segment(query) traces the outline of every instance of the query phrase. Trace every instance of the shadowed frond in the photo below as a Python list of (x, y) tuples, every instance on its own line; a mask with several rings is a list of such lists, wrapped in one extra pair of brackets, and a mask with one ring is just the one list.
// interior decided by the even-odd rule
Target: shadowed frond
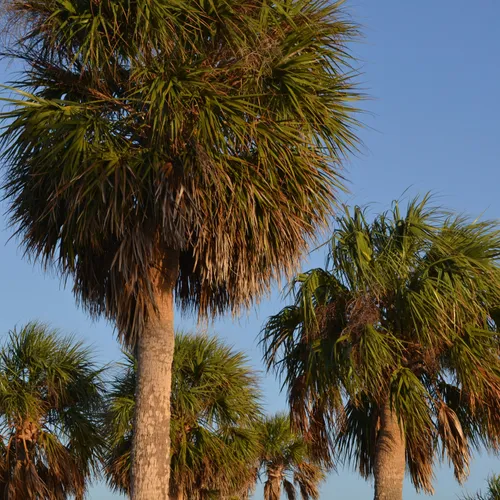
[(379, 423), (379, 407), (366, 397), (360, 398), (359, 402), (348, 401), (345, 406), (344, 413), (339, 420), (334, 450), (350, 464), (354, 466), (359, 472), (363, 478), (367, 479), (373, 474), (373, 470), (375, 457), (375, 447)]

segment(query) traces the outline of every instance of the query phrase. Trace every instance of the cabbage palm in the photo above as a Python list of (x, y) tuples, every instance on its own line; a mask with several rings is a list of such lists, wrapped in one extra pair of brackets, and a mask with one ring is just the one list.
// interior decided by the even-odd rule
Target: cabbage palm
[(0, 498), (11, 500), (62, 500), (72, 498), (83, 499), (90, 479), (97, 470), (103, 445), (98, 417), (101, 410), (103, 388), (100, 369), (96, 367), (89, 350), (71, 338), (61, 336), (58, 332), (38, 323), (30, 323), (20, 329), (11, 331), (0, 351)]
[(296, 500), (296, 488), (299, 490), (302, 500), (313, 500), (319, 498), (319, 485), (325, 478), (325, 467), (314, 459), (309, 446), (301, 435), (291, 430), (289, 416), (283, 413), (264, 418), (257, 426), (260, 449), (260, 473), (265, 477), (264, 490), (264, 500), (280, 500), (282, 489), (288, 500)]
[(327, 269), (314, 269), (298, 276), (291, 286), (294, 302), (269, 319), (263, 331), (266, 361), (283, 377), (295, 425), (302, 429), (321, 453), (336, 451), (355, 464), (364, 477), (375, 476), (375, 499), (401, 500), (406, 466), (416, 489), (432, 492), (433, 466), (438, 456), (445, 457), (453, 464), (456, 478), (460, 481), (467, 476), (471, 450), (482, 446), (497, 449), (500, 444), (500, 369), (498, 325), (500, 307), (500, 233), (496, 225), (446, 214), (430, 205), (429, 198), (411, 201), (405, 214), (396, 202), (392, 211), (379, 215), (370, 223), (361, 209), (348, 210), (339, 218), (330, 246)]
[(175, 1), (7, 0), (8, 25), (13, 27), (13, 40), (4, 55), (22, 63), (23, 69), (7, 101), (12, 107), (2, 114), (6, 194), (12, 222), (28, 254), (73, 280), (76, 297), (91, 313), (112, 319), (127, 346), (137, 346), (138, 382), (133, 460), (134, 496), (141, 499), (164, 498), (168, 489), (171, 367), (174, 348), (173, 297), (181, 308), (209, 316), (246, 306), (268, 288), (273, 279), (293, 268), (313, 235), (328, 219), (341, 183), (339, 162), (355, 146), (352, 72), (347, 44), (357, 30), (343, 15), (340, 3), (327, 0), (179, 0)]
[[(212, 498), (226, 498), (234, 494), (243, 499), (256, 482), (256, 465), (257, 449), (253, 422), (260, 416), (259, 403), (260, 396), (255, 376), (242, 353), (234, 351), (219, 340), (205, 336), (177, 334), (176, 339), (173, 369), (171, 438), (172, 448), (170, 498), (177, 500), (185, 499), (200, 500)], [(130, 455), (133, 430), (134, 393), (136, 378), (136, 363), (130, 356), (124, 369), (114, 382), (109, 404), (108, 417), (110, 440), (110, 449), (107, 460), (106, 469), (109, 484), (116, 489), (128, 494), (130, 487)]]

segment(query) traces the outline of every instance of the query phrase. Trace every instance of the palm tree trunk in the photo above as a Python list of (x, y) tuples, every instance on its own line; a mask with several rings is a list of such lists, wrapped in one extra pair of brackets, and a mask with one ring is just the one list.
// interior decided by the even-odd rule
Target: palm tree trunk
[(403, 485), (406, 461), (405, 452), (405, 445), (403, 432), (400, 428), (396, 414), (391, 409), (388, 401), (381, 409), (380, 426), (376, 446), (376, 452), (374, 468), (375, 482), (375, 500), (402, 500), (403, 496)]
[(280, 500), (281, 496), (282, 470), (276, 469), (268, 469), (267, 474), (268, 478), (265, 484), (264, 489), (264, 500)]
[(157, 310), (151, 314), (137, 342), (137, 379), (132, 464), (132, 500), (153, 500), (167, 499), (169, 495), (170, 455), (170, 415), (171, 377), (174, 348), (174, 312), (173, 293), (178, 274), (178, 252), (168, 252), (160, 270), (155, 271), (154, 279)]

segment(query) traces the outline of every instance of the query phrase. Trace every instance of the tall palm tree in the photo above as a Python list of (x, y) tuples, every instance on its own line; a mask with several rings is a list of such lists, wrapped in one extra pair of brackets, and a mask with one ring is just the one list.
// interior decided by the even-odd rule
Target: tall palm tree
[(379, 215), (370, 223), (360, 208), (339, 217), (330, 247), (327, 269), (314, 269), (298, 276), (290, 287), (295, 301), (267, 321), (263, 331), (266, 361), (284, 378), (294, 422), (321, 451), (338, 451), (358, 466), (362, 476), (375, 476), (375, 499), (401, 500), (406, 465), (416, 489), (432, 492), (433, 466), (439, 452), (453, 463), (456, 478), (460, 481), (467, 476), (470, 451), (481, 446), (496, 448), (500, 445), (500, 366), (498, 329), (500, 297), (500, 232), (494, 223), (474, 221), (444, 213), (431, 206), (428, 197), (411, 201), (405, 215), (396, 202), (392, 211)]
[(11, 330), (0, 352), (0, 498), (11, 500), (62, 500), (72, 498), (83, 499), (89, 482), (93, 474), (97, 472), (103, 444), (99, 422), (103, 390), (101, 371), (93, 361), (90, 351), (81, 344), (39, 323), (30, 323), (19, 330)]
[[(253, 424), (260, 415), (259, 402), (260, 394), (255, 376), (242, 353), (234, 351), (219, 340), (205, 336), (177, 334), (173, 366), (171, 439), (172, 447), (170, 499), (203, 500), (211, 498), (230, 498), (230, 494), (236, 494), (238, 498), (244, 498), (256, 481), (257, 448)], [(108, 417), (110, 448), (107, 460), (106, 469), (109, 484), (114, 488), (128, 494), (130, 489), (130, 456), (133, 428), (134, 395), (136, 379), (136, 362), (130, 356), (124, 370), (115, 380), (109, 402)]]
[(313, 235), (329, 218), (341, 181), (338, 167), (344, 155), (355, 146), (352, 72), (347, 44), (357, 31), (342, 13), (341, 3), (327, 0), (181, 0), (175, 1), (7, 0), (7, 10), (14, 37), (4, 55), (22, 63), (21, 76), (11, 85), (16, 94), (6, 99), (13, 107), (3, 114), (3, 162), (6, 166), (5, 188), (12, 221), (27, 253), (73, 279), (77, 300), (93, 314), (101, 314), (116, 322), (118, 333), (128, 346), (137, 346), (138, 381), (133, 461), (133, 487), (135, 499), (166, 498), (168, 488), (171, 367), (174, 348), (173, 295), (183, 309), (211, 315), (249, 305), (278, 276), (293, 269)]
[(260, 448), (260, 472), (265, 477), (264, 490), (264, 500), (280, 500), (282, 488), (288, 500), (295, 500), (297, 486), (303, 500), (312, 500), (320, 498), (318, 487), (325, 477), (325, 466), (319, 462), (315, 461), (309, 445), (300, 434), (292, 431), (289, 416), (282, 412), (272, 416), (264, 418), (257, 426)]

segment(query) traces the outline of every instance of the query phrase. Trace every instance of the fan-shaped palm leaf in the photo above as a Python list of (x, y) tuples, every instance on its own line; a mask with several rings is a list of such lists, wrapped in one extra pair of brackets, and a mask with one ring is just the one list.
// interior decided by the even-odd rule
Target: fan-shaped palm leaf
[(280, 500), (282, 488), (288, 500), (296, 500), (298, 489), (303, 500), (315, 500), (319, 498), (318, 486), (324, 480), (326, 471), (330, 464), (324, 463), (316, 458), (314, 454), (302, 436), (291, 429), (289, 416), (281, 413), (273, 416), (264, 418), (257, 426), (260, 446), (260, 473), (265, 477), (264, 490), (264, 500)]
[(462, 500), (496, 500), (500, 499), (500, 478), (498, 475), (494, 475), (488, 479), (488, 488), (486, 493), (479, 492), (474, 495), (466, 495), (462, 497), (461, 496)]

